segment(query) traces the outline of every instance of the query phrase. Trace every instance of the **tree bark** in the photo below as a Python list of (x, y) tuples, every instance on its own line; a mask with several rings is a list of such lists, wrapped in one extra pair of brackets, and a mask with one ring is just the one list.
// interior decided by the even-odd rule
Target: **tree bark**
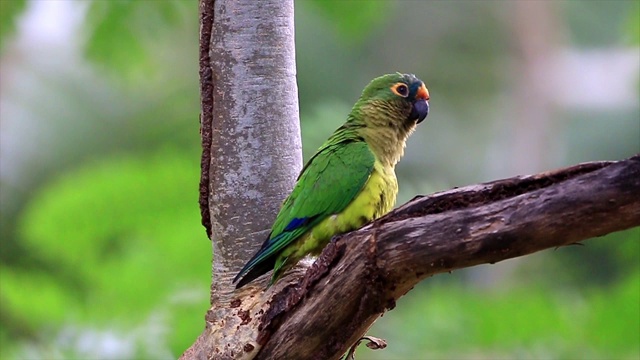
[(211, 304), (228, 303), (234, 288), (230, 282), (237, 271), (262, 243), (282, 201), (291, 189), (302, 163), (295, 66), (293, 12), (293, 1), (251, 1), (202, 0), (201, 5), (201, 36), (200, 63), (202, 112), (201, 119), (203, 152), (200, 197), (202, 220), (213, 245), (213, 279), (211, 293)]
[(492, 263), (549, 248), (571, 244), (589, 238), (640, 225), (640, 154), (624, 161), (590, 163), (527, 177), (519, 177), (466, 187), (415, 199), (382, 218), (354, 232), (334, 238), (311, 267), (303, 265), (296, 267), (274, 286), (265, 289), (267, 277), (263, 277), (236, 291), (230, 280), (261, 244), (283, 199), (290, 189), (301, 164), (293, 40), (293, 1), (201, 0), (201, 42), (200, 65), (202, 102), (201, 129), (203, 148), (200, 199), (203, 223), (212, 241), (214, 254), (210, 309), (207, 313), (204, 331), (180, 359), (337, 359), (349, 349), (382, 313), (395, 307), (395, 302), (421, 280), (438, 273), (484, 263)]
[[(211, 295), (211, 307), (206, 316), (207, 329), (185, 353), (184, 358), (221, 358), (238, 357), (248, 349), (246, 343), (238, 340), (252, 337), (253, 331), (245, 327), (236, 329), (246, 319), (230, 316), (237, 295), (231, 282), (235, 274), (262, 243), (282, 201), (292, 188), (302, 163), (296, 80), (293, 15), (293, 0), (201, 0), (199, 4), (200, 18), (200, 52), (199, 57), (201, 92), (201, 133), (203, 150), (201, 159), (200, 204), (202, 222), (212, 243), (213, 257)], [(248, 334), (242, 335), (244, 328)]]

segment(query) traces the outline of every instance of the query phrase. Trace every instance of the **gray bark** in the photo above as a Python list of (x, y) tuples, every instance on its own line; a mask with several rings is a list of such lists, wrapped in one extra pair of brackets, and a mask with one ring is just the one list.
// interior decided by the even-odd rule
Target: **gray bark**
[(184, 359), (207, 358), (239, 358), (243, 354), (254, 355), (249, 340), (256, 331), (246, 327), (240, 328), (247, 318), (237, 315), (234, 288), (231, 281), (241, 267), (262, 243), (282, 201), (291, 189), (302, 164), (296, 81), (293, 14), (293, 0), (200, 0), (200, 31), (201, 133), (203, 150), (201, 159), (200, 202), (202, 222), (212, 242), (213, 257), (211, 295), (211, 306), (206, 316), (206, 328), (195, 342), (183, 355)]
[(227, 303), (232, 291), (231, 278), (262, 243), (282, 201), (291, 189), (302, 163), (295, 66), (293, 11), (293, 1), (202, 1), (201, 3), (202, 12), (201, 51), (202, 100), (203, 156), (203, 177), (201, 187), (201, 203), (204, 223), (212, 240), (214, 257), (213, 266), (212, 303)]

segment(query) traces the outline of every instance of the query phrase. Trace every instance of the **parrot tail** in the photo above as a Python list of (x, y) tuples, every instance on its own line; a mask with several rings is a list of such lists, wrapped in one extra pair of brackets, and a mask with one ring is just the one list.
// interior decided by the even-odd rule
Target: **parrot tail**
[(235, 283), (237, 280), (236, 289), (238, 289), (249, 283), (254, 280), (273, 269), (275, 264), (275, 256), (272, 261), (270, 258), (258, 263), (248, 271), (244, 275), (242, 271), (238, 274), (234, 280)]

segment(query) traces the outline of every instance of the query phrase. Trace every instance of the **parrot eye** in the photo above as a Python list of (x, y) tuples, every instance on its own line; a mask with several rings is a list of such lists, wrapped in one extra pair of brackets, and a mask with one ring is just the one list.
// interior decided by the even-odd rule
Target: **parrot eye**
[(407, 97), (409, 93), (407, 85), (403, 83), (397, 83), (391, 87), (392, 92), (399, 96), (403, 97)]

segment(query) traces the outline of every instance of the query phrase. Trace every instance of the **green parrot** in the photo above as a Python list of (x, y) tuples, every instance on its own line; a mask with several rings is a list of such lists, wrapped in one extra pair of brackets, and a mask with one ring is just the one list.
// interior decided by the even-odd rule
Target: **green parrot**
[(284, 201), (268, 237), (259, 250), (243, 267), (233, 281), (238, 289), (272, 269), (273, 273), (269, 285), (275, 283), (286, 270), (292, 267), (306, 255), (318, 255), (334, 235), (345, 233), (356, 229), (388, 212), (394, 207), (398, 190), (395, 166), (403, 155), (406, 141), (417, 125), (427, 117), (429, 106), (429, 93), (424, 83), (414, 75), (396, 73), (375, 78), (365, 88), (361, 96), (352, 109), (345, 124), (339, 127), (304, 166), (291, 193)]

